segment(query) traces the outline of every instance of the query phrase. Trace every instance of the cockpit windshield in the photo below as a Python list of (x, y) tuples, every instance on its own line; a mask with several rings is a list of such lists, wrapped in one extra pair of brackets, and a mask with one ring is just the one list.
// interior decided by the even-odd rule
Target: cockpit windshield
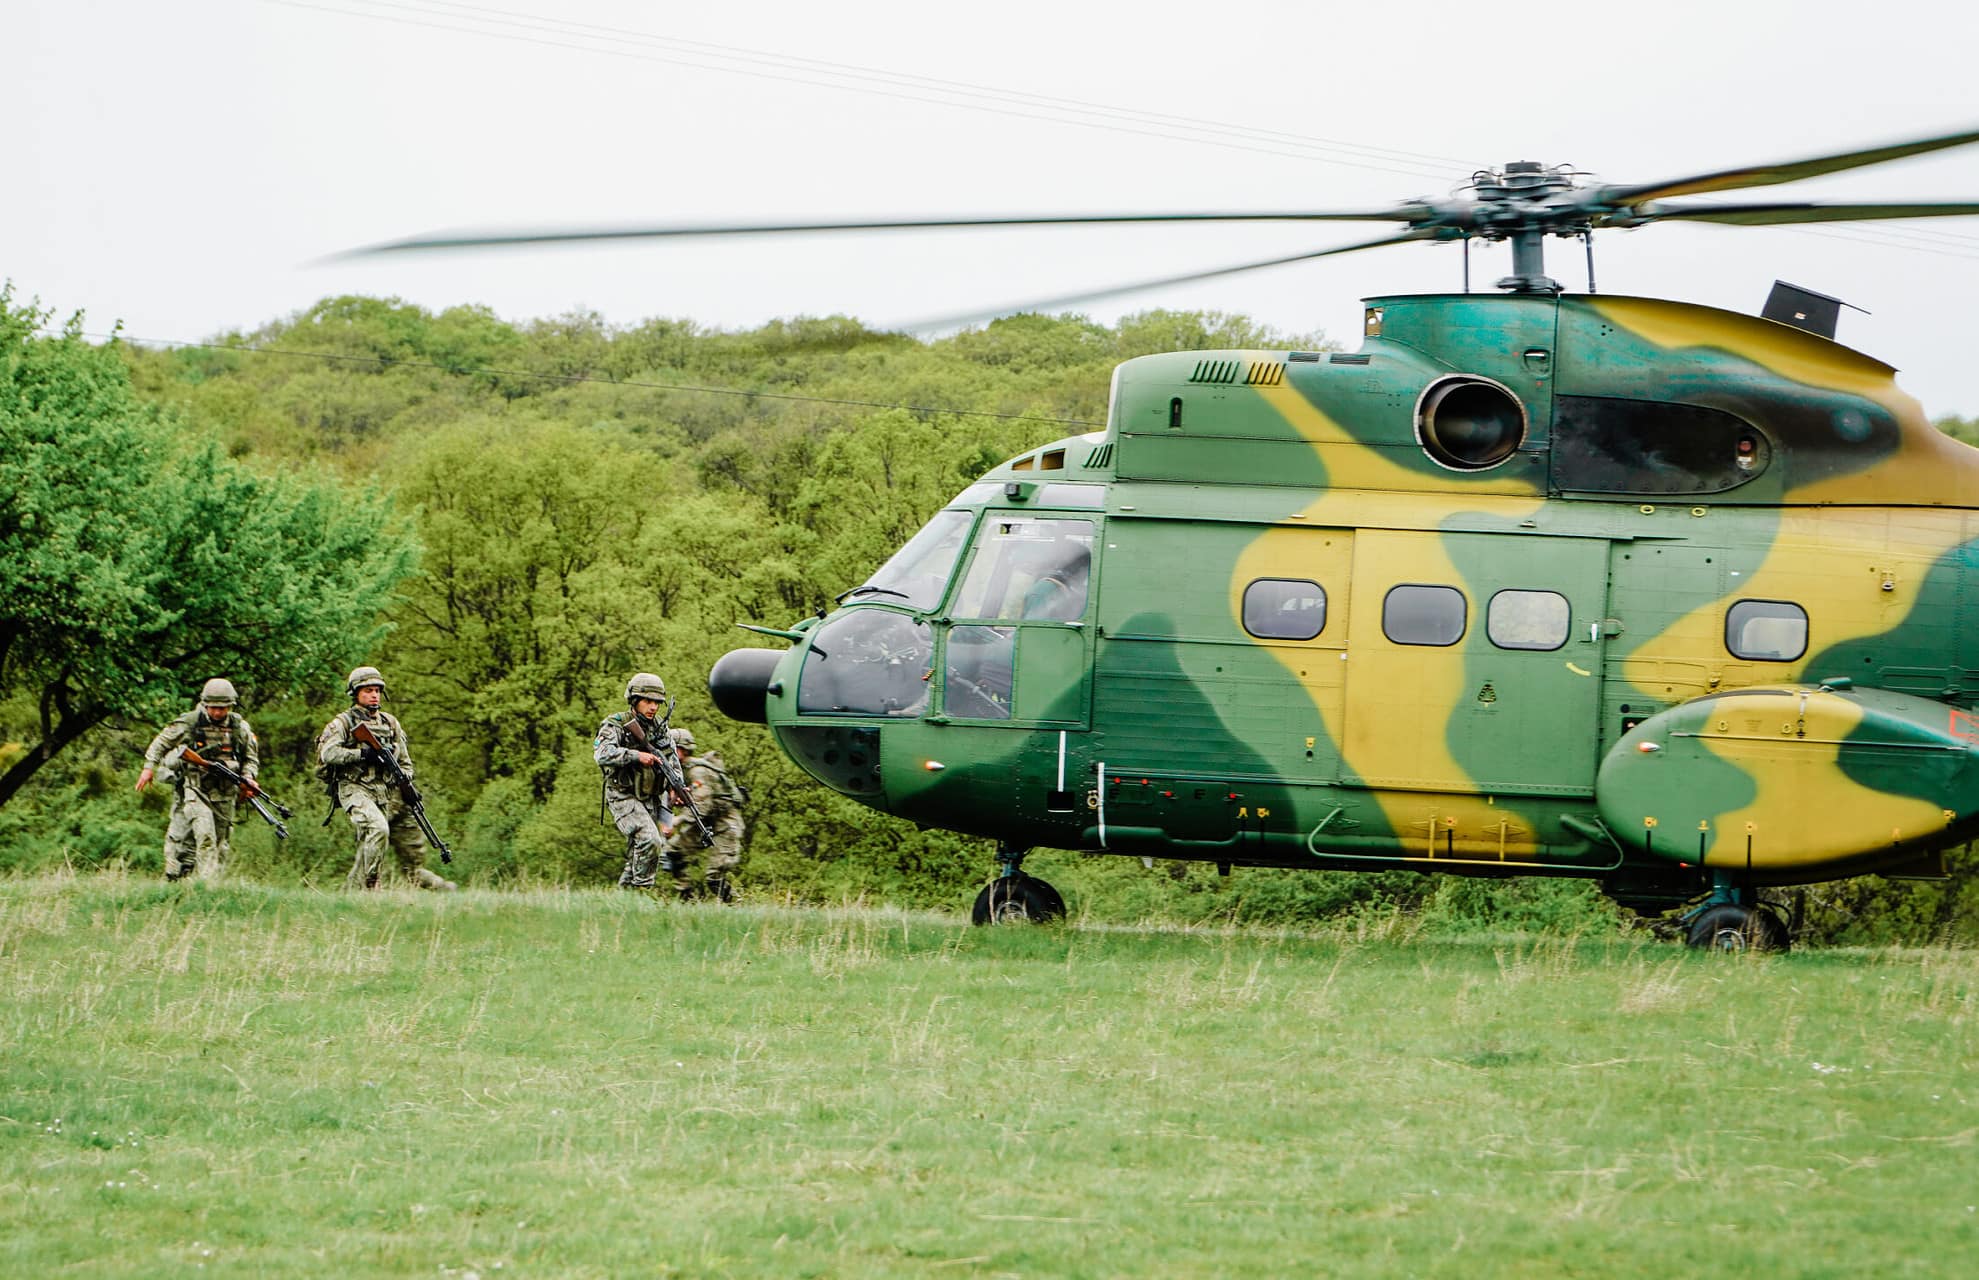
[(941, 601), (974, 518), (969, 511), (945, 510), (937, 513), (907, 544), (894, 554), (865, 584), (845, 593), (841, 600), (875, 599), (899, 604), (918, 612), (932, 611)]

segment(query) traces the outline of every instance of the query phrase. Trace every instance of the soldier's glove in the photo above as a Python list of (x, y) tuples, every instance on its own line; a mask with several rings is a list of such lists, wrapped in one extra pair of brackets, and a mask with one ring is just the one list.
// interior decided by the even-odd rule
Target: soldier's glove
[(361, 746), (360, 753), (361, 762), (373, 768), (389, 772), (387, 758), (382, 751), (369, 745)]

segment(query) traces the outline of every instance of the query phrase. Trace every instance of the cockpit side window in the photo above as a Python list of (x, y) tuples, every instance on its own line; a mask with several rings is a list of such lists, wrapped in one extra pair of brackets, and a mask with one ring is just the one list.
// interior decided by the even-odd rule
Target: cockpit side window
[(977, 539), (977, 550), (951, 612), (954, 617), (1014, 621), (1075, 621), (1083, 617), (1087, 607), (1095, 524), (1089, 520), (1012, 517), (998, 514), (987, 518)]

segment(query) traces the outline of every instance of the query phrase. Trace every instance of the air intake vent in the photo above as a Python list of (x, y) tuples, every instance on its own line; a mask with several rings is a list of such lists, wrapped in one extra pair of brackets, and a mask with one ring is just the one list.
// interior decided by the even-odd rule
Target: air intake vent
[(1207, 360), (1199, 362), (1188, 379), (1191, 383), (1227, 384), (1235, 382), (1242, 367), (1241, 362), (1224, 360)]
[(1250, 365), (1245, 381), (1247, 386), (1276, 386), (1282, 383), (1285, 375), (1286, 367), (1282, 362), (1258, 362)]
[(1371, 355), (1366, 353), (1334, 353), (1329, 356), (1330, 363), (1338, 365), (1357, 365), (1362, 366), (1369, 365), (1371, 361)]
[(1113, 443), (1109, 442), (1094, 449), (1089, 453), (1083, 464), (1085, 469), (1103, 469), (1111, 466), (1114, 447)]

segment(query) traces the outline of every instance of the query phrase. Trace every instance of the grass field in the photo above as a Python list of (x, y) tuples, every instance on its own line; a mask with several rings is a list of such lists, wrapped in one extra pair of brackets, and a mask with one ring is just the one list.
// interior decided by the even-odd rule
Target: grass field
[(351, 897), (241, 885), (213, 891), (110, 878), (7, 881), (0, 896), (0, 1273), (9, 1276), (972, 1276), (1659, 1276), (1724, 1273), (1806, 1276), (1953, 1276), (1979, 1273), (1979, 954), (1953, 949), (1718, 957), (1658, 943), (1536, 938), (1425, 942), (1400, 919), (1331, 934), (1164, 932), (1071, 927), (976, 930), (954, 919), (856, 908), (682, 907), (593, 892)]

